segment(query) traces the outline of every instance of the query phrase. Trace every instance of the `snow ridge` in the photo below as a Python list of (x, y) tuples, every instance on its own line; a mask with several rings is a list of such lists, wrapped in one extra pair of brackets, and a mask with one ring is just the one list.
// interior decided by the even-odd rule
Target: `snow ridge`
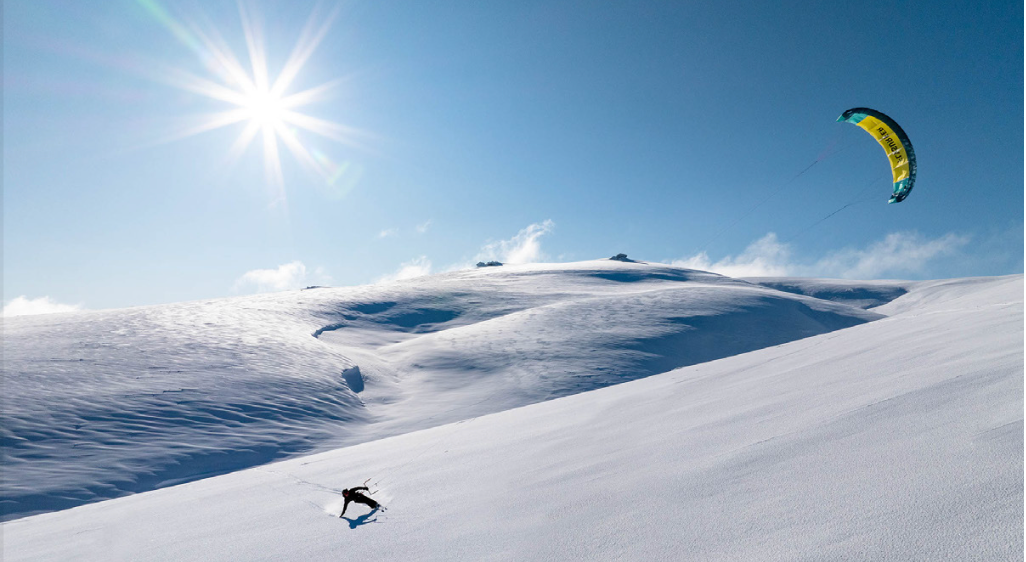
[(573, 394), (848, 327), (880, 318), (879, 314), (843, 304), (778, 291), (708, 273), (662, 265), (598, 260), (590, 262), (487, 268), (373, 286), (293, 292), (129, 309), (4, 319), (5, 416), (0, 430), (6, 456), (1, 502), (5, 519), (61, 509), (229, 472), (283, 458), (363, 442)]
[[(126, 561), (260, 559), (296, 561), (349, 557), (362, 560), (813, 560), (1015, 560), (1023, 555), (1023, 276), (910, 283), (907, 294), (880, 308), (891, 314), (875, 321), (587, 392), (137, 495), (4, 523), (4, 560), (122, 560)], [(389, 510), (352, 509), (340, 520), (338, 490), (366, 480)]]

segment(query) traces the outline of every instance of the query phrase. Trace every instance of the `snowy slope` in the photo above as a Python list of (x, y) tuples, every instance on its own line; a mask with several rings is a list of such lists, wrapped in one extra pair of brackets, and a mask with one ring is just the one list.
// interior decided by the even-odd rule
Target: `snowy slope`
[(794, 293), (868, 309), (886, 304), (905, 294), (912, 285), (906, 282), (886, 281), (860, 281), (837, 279), (818, 279), (754, 277), (743, 280), (759, 285), (790, 293)]
[[(592, 559), (597, 560), (1011, 560), (1023, 557), (1023, 276), (917, 283), (905, 295), (880, 308), (888, 318), (569, 397), (152, 492), (4, 523), (4, 560), (458, 560)], [(369, 514), (359, 505), (340, 521), (337, 488), (361, 483), (371, 477), (389, 511)]]
[[(293, 455), (363, 442), (602, 387), (880, 319), (880, 313), (702, 272), (661, 265), (600, 260), (578, 263), (486, 268), (375, 286), (301, 291), (150, 307), (5, 319), (2, 443), (5, 453), (1, 502), (4, 519), (61, 509), (242, 469)], [(889, 284), (895, 297), (904, 285)]]

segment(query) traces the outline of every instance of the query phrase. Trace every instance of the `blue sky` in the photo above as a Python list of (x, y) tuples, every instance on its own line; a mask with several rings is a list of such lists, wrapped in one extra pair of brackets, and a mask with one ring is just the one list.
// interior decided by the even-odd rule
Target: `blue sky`
[[(623, 252), (634, 258), (705, 268), (729, 274), (915, 279), (1023, 273), (1023, 8), (1021, 2), (562, 2), (185, 2), (166, 0), (91, 2), (12, 0), (4, 3), (4, 314), (64, 307), (96, 309), (181, 301), (317, 285), (354, 285), (466, 267), (483, 258), (515, 262), (592, 260)], [(889, 206), (890, 174), (882, 149), (861, 129), (834, 120), (855, 105), (877, 108), (901, 123), (914, 145), (920, 165), (915, 189), (905, 202)], [(253, 51), (263, 52), (269, 85), (288, 68), (280, 96), (246, 94), (225, 55), (254, 83)], [(258, 112), (298, 93), (290, 122)], [(284, 132), (271, 134), (279, 157), (268, 156), (262, 130), (275, 118)], [(235, 122), (214, 129), (211, 117), (234, 111)], [(271, 161), (280, 162), (280, 175), (266, 171)], [(253, 142), (239, 143), (249, 127)]]

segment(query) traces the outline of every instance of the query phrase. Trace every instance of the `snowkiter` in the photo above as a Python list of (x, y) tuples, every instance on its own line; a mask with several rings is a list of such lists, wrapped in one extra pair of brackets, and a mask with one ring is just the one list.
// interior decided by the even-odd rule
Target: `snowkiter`
[(344, 500), (344, 506), (342, 512), (339, 517), (343, 517), (350, 502), (354, 502), (364, 504), (370, 507), (372, 510), (380, 507), (379, 503), (363, 494), (359, 491), (370, 491), (365, 485), (343, 490), (342, 493)]

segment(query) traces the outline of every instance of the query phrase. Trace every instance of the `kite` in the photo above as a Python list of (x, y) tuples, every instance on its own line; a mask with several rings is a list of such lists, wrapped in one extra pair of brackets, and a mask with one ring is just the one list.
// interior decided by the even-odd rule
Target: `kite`
[(893, 193), (888, 203), (897, 203), (903, 201), (912, 190), (916, 175), (916, 157), (911, 143), (905, 132), (893, 119), (878, 111), (867, 108), (852, 108), (844, 112), (837, 120), (857, 125), (872, 135), (884, 149), (890, 161), (893, 179)]

